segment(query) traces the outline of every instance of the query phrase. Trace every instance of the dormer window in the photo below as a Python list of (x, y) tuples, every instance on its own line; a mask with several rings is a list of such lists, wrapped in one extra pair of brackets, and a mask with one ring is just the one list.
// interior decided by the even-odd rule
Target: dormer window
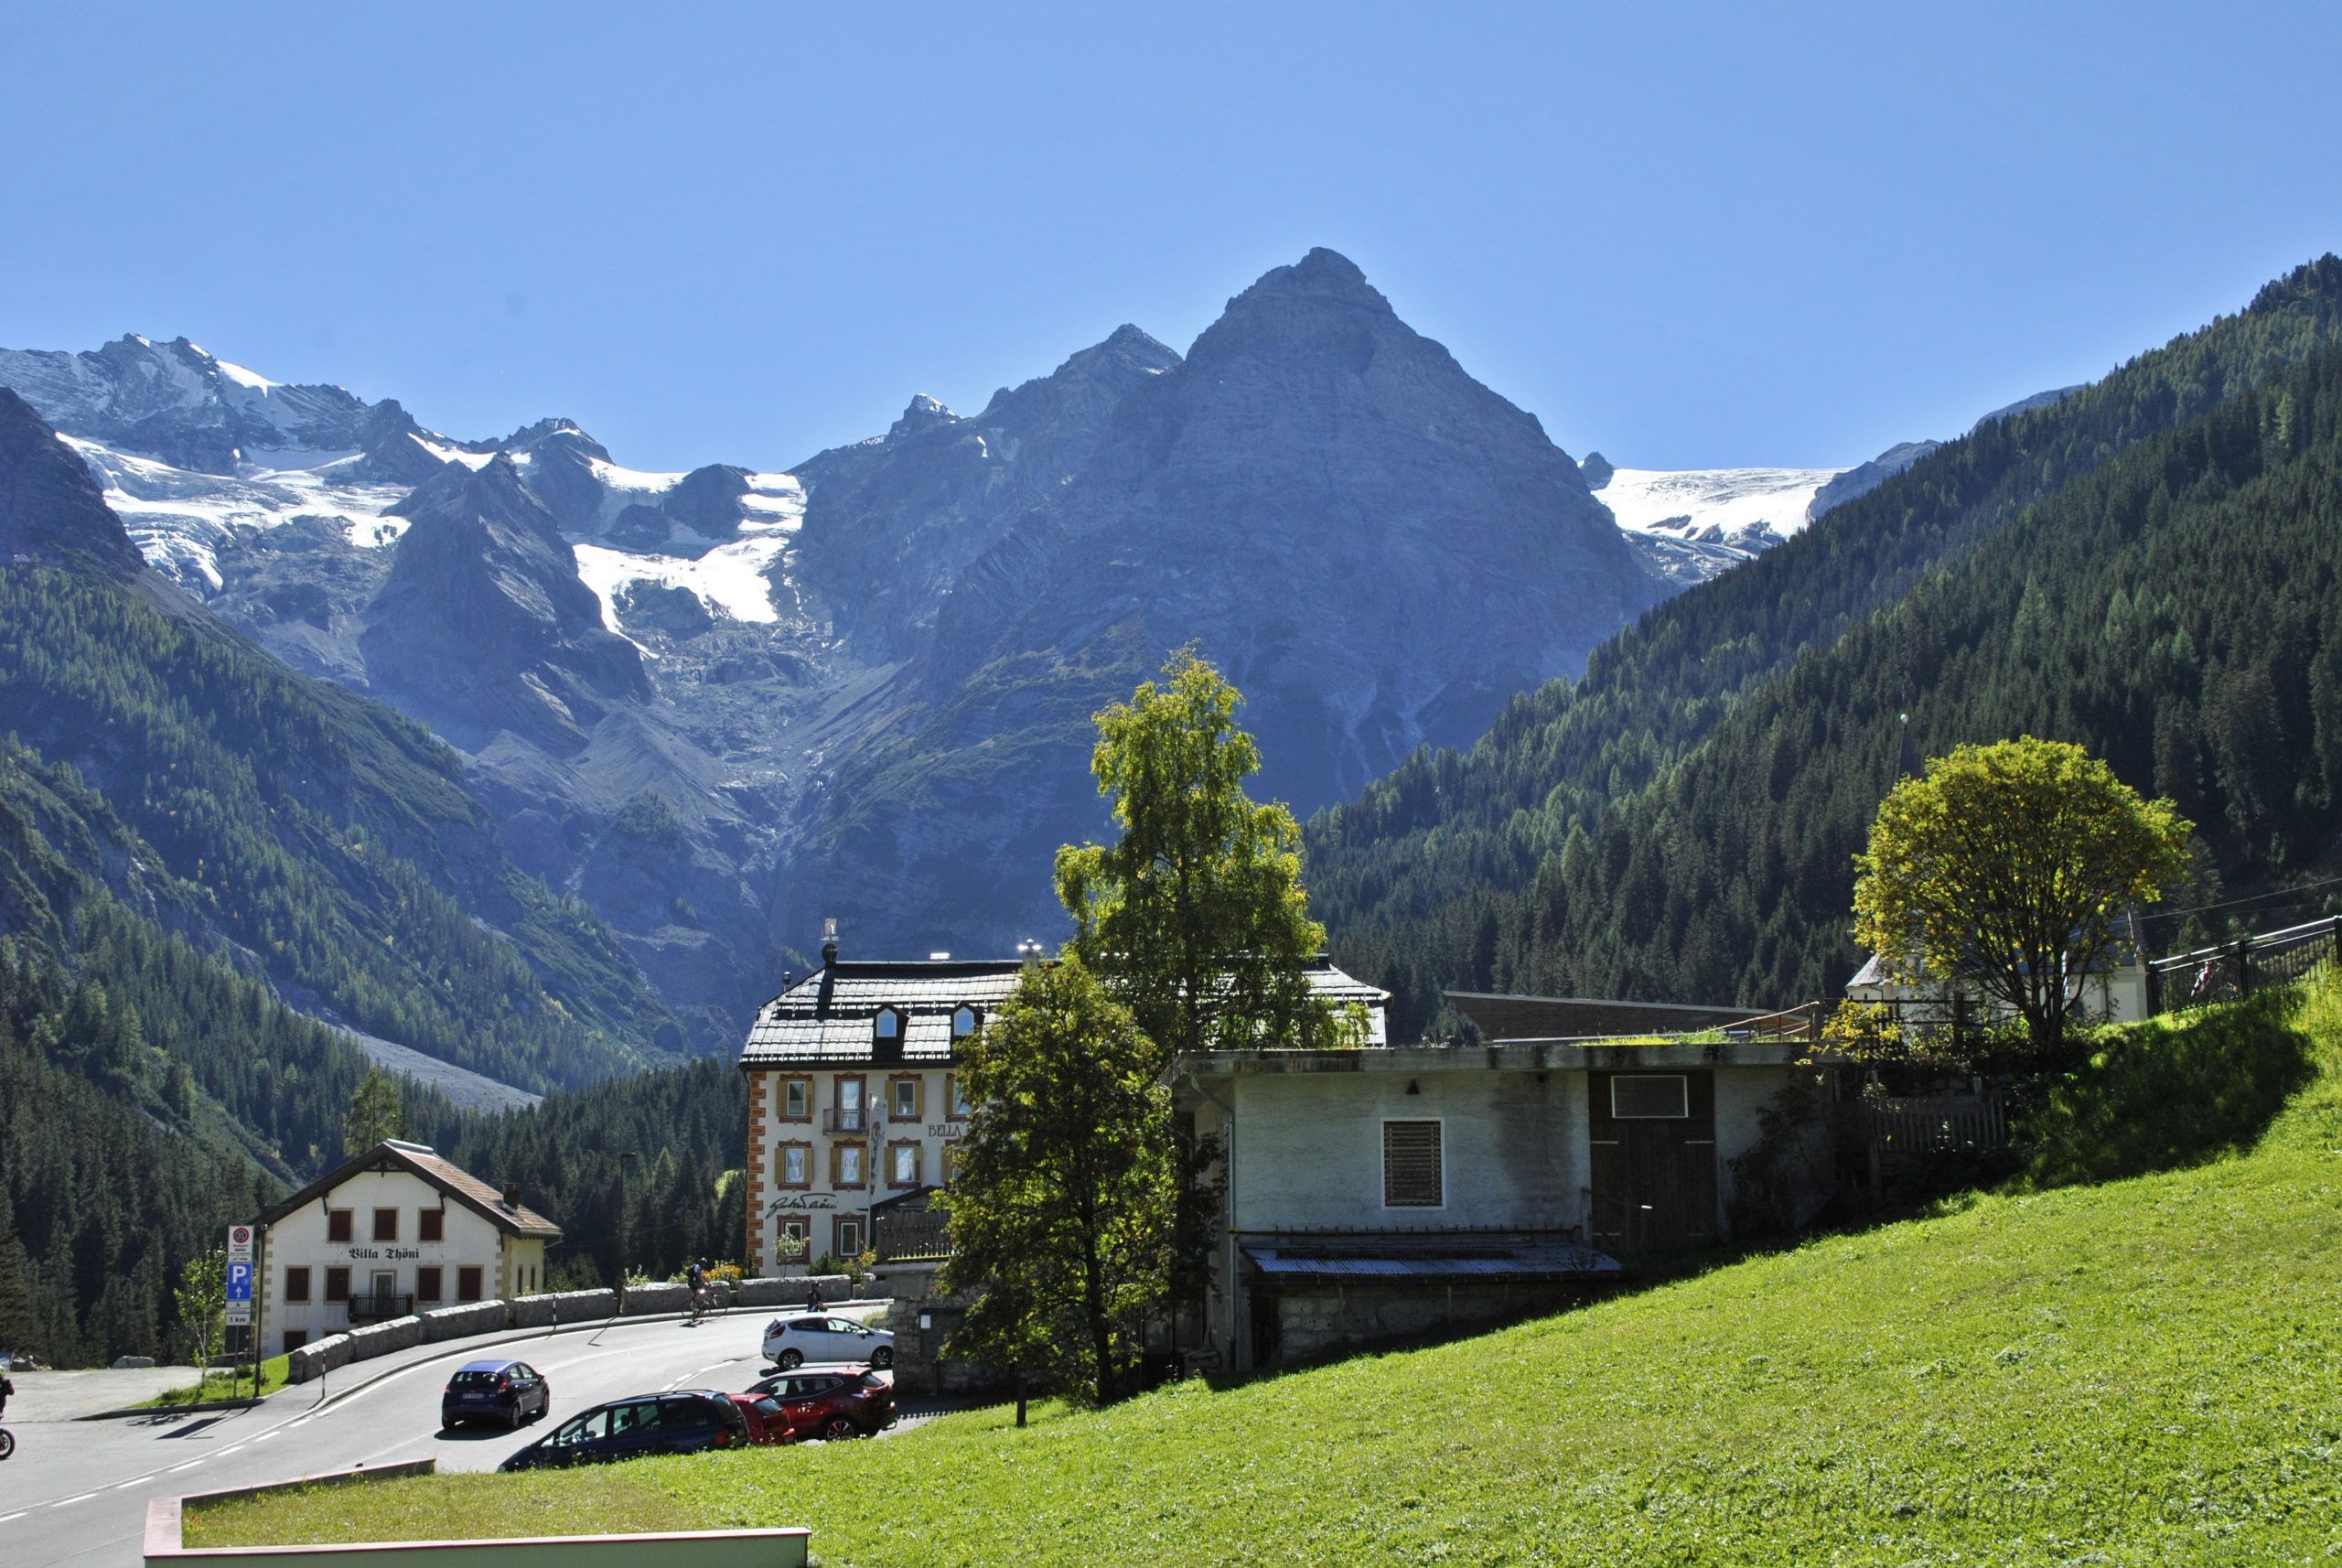
[(981, 1023), (981, 1015), (972, 1005), (962, 1004), (951, 1014), (951, 1037), (954, 1042), (965, 1040), (975, 1033)]
[(882, 1047), (899, 1043), (902, 1037), (903, 1019), (899, 1010), (892, 1007), (884, 1007), (876, 1013), (874, 1029), (874, 1038)]

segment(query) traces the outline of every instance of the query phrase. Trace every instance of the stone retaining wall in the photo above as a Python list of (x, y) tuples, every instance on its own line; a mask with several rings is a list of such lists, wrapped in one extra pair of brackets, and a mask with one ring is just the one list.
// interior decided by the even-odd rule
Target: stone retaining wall
[(851, 1280), (845, 1275), (758, 1278), (744, 1280), (739, 1286), (739, 1305), (751, 1307), (801, 1305), (806, 1302), (810, 1292), (817, 1288), (825, 1302), (833, 1303), (850, 1298)]
[(510, 1307), (503, 1301), (489, 1301), (435, 1309), (420, 1315), (424, 1341), (429, 1343), (502, 1330), (511, 1324)]
[[(545, 1328), (607, 1319), (619, 1312), (617, 1291), (607, 1288), (549, 1294), (446, 1307), (327, 1337), (288, 1353), (288, 1381), (301, 1384), (357, 1361), (414, 1346), (514, 1329)], [(846, 1275), (745, 1280), (736, 1286), (718, 1283), (712, 1292), (717, 1308), (800, 1305), (816, 1286), (826, 1302), (846, 1300), (852, 1283)], [(689, 1310), (689, 1288), (680, 1283), (659, 1283), (633, 1285), (627, 1294), (626, 1316), (675, 1315)]]

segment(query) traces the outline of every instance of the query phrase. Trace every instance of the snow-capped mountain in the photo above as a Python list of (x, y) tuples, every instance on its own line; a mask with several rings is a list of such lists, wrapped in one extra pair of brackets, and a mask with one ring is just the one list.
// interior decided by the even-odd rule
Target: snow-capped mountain
[(1242, 292), (1185, 356), (1129, 326), (965, 416), (919, 396), (886, 433), (778, 470), (715, 464), (680, 473), (630, 469), (573, 421), (545, 418), (498, 439), (461, 439), (422, 427), (395, 402), (273, 381), (186, 342), (125, 338), (88, 354), (0, 350), (0, 385), (16, 384), (81, 456), (147, 560), (292, 666), (392, 703), (457, 747), (515, 862), (589, 903), (704, 1038), (722, 1038), (815, 916), (843, 915), (866, 940), (908, 948), (1001, 945), (1052, 929), (1048, 865), (1056, 845), (1103, 829), (1087, 766), (1089, 715), (1192, 641), (1238, 682), (1271, 768), (1261, 787), (1305, 811), (1348, 797), (1421, 744), (1468, 745), (1516, 692), (1582, 667), (1588, 650), (1649, 605), (1790, 531), (1825, 472), (1609, 473), (1600, 494), (1538, 424), (1405, 325), (1349, 261), (1318, 251)]
[(1672, 584), (1687, 586), (1750, 559), (1803, 527), (1814, 496), (1842, 471), (1830, 468), (1755, 467), (1674, 471), (1617, 467), (1598, 454), (1590, 454), (1582, 466), (1593, 489), (1649, 567)]

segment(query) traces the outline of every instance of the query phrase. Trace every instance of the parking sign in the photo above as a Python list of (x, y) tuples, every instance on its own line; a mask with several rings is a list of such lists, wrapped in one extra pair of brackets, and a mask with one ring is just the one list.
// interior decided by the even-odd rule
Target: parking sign
[(231, 1263), (239, 1262), (251, 1262), (253, 1252), (253, 1228), (247, 1225), (236, 1225), (229, 1229), (226, 1253), (228, 1261)]

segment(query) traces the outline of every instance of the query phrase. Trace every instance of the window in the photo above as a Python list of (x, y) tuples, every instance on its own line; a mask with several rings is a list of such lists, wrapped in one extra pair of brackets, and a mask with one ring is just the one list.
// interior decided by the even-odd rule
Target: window
[(1442, 1123), (1434, 1120), (1415, 1121), (1384, 1121), (1383, 1125), (1383, 1160), (1384, 1204), (1386, 1208), (1444, 1208)]
[(903, 1030), (903, 1019), (900, 1011), (892, 1007), (884, 1007), (877, 1012), (874, 1024), (874, 1040), (879, 1044), (900, 1043)]
[(482, 1299), (482, 1269), (477, 1266), (464, 1266), (457, 1270), (457, 1301), (467, 1303), (478, 1302)]
[(833, 1123), (830, 1131), (837, 1133), (861, 1132), (865, 1124), (865, 1081), (860, 1075), (842, 1075), (835, 1079)]
[(889, 1079), (889, 1113), (892, 1120), (908, 1122), (919, 1120), (921, 1109), (921, 1079), (915, 1076), (898, 1076)]
[(918, 1142), (890, 1142), (887, 1150), (887, 1177), (890, 1187), (902, 1188), (915, 1187), (919, 1184), (920, 1164), (920, 1146)]
[(348, 1243), (354, 1240), (352, 1211), (328, 1209), (327, 1214), (328, 1242)]
[(1613, 1119), (1688, 1119), (1688, 1079), (1683, 1075), (1621, 1075), (1610, 1078)]
[(972, 1112), (972, 1106), (964, 1092), (963, 1080), (956, 1074), (948, 1074), (946, 1078), (946, 1097), (949, 1102), (951, 1119), (957, 1121), (965, 1120)]
[(309, 1336), (307, 1330), (287, 1328), (283, 1333), (283, 1350), (287, 1353), (299, 1349), (308, 1342)]
[(372, 1240), (377, 1242), (395, 1242), (399, 1238), (399, 1210), (395, 1208), (375, 1208), (372, 1212)]
[(779, 1230), (780, 1241), (778, 1255), (781, 1262), (805, 1262), (810, 1255), (810, 1221), (802, 1218), (783, 1218)]
[(834, 1188), (858, 1188), (865, 1186), (866, 1178), (865, 1166), (865, 1148), (860, 1143), (842, 1143), (832, 1145), (833, 1161), (832, 1184)]
[(779, 1144), (778, 1185), (782, 1187), (803, 1188), (811, 1186), (811, 1160), (812, 1146), (808, 1143), (797, 1142)]
[(981, 1014), (972, 1005), (963, 1004), (955, 1009), (951, 1016), (951, 1038), (956, 1043), (972, 1036), (981, 1026)]
[(418, 1301), (436, 1303), (443, 1300), (443, 1268), (435, 1266), (419, 1266), (416, 1272), (416, 1296)]
[(786, 1077), (781, 1081), (781, 1102), (779, 1120), (802, 1122), (811, 1120), (812, 1080), (808, 1077)]
[(425, 1243), (436, 1243), (444, 1241), (445, 1208), (422, 1209), (418, 1215), (418, 1241)]
[(325, 1271), (324, 1300), (328, 1303), (347, 1302), (350, 1294), (350, 1270), (347, 1267), (328, 1267)]
[(859, 1218), (842, 1218), (835, 1219), (833, 1230), (835, 1253), (842, 1258), (857, 1257), (863, 1250), (863, 1220)]
[(286, 1303), (306, 1303), (310, 1300), (311, 1285), (311, 1271), (308, 1266), (285, 1268), (284, 1293)]
[(592, 1443), (608, 1436), (613, 1408), (625, 1408), (607, 1406), (576, 1417), (562, 1426), (547, 1442), (549, 1446), (574, 1446)]

